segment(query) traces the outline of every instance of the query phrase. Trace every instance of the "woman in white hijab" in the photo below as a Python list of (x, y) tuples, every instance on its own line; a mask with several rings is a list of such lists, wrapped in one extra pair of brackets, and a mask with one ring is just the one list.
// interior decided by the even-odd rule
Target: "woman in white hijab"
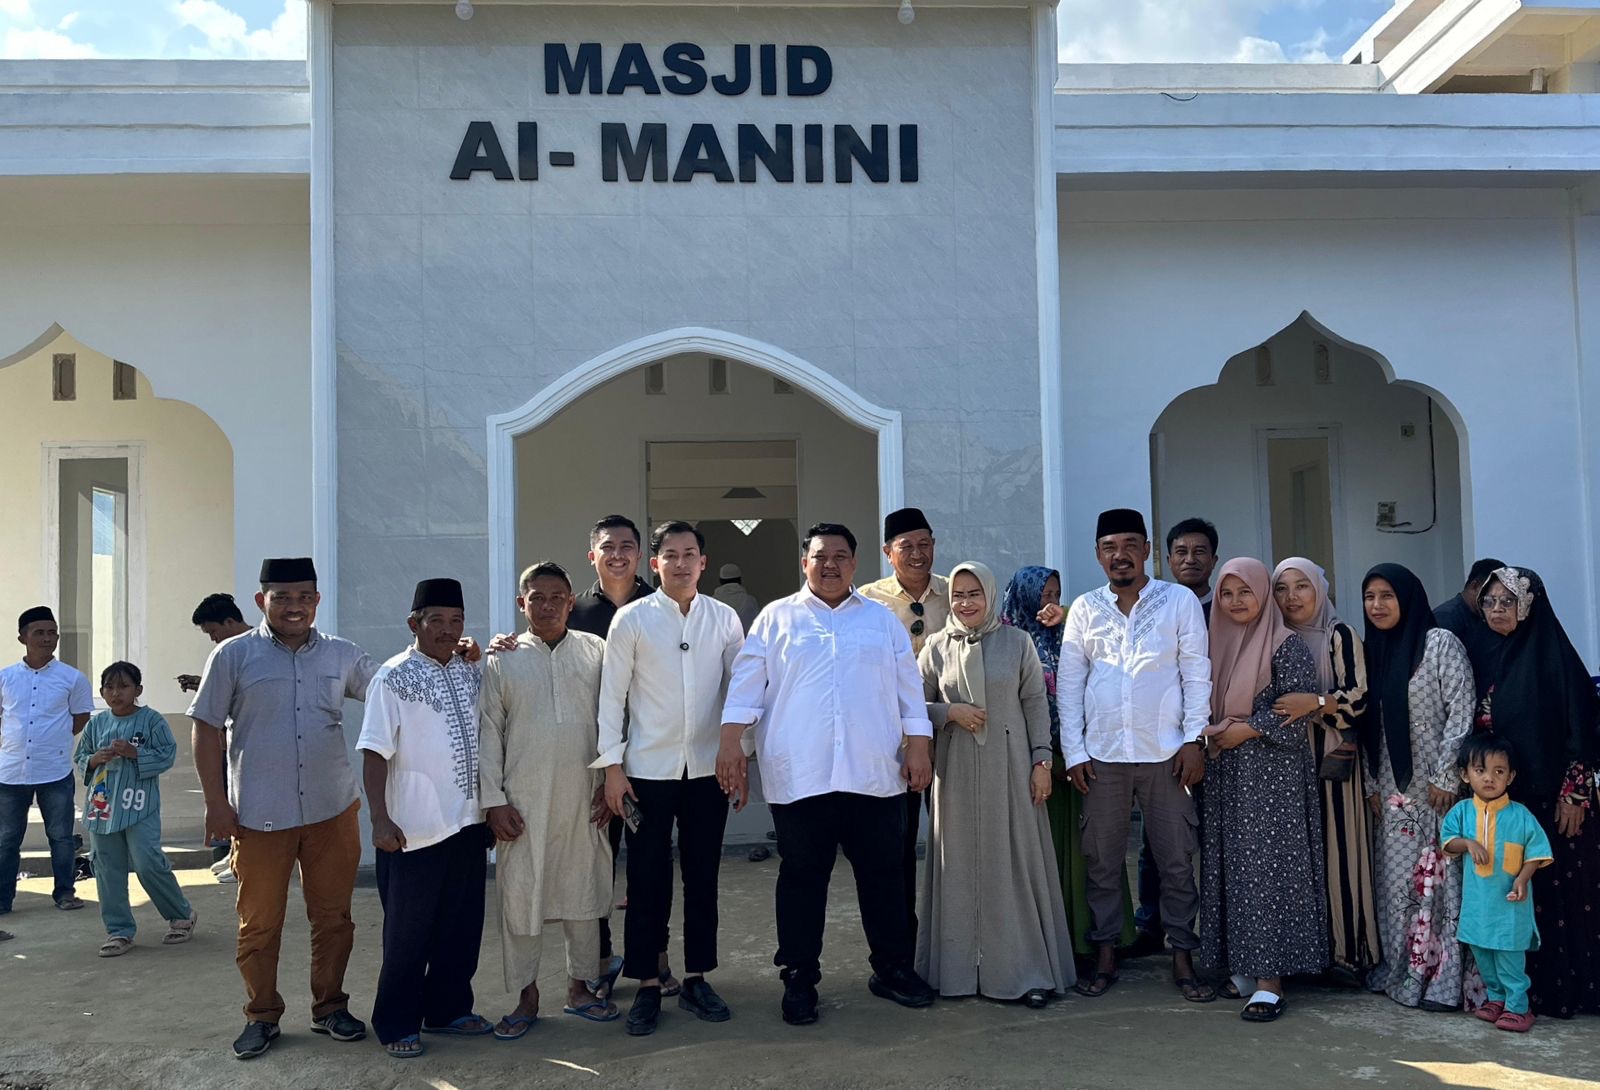
[(919, 659), (929, 714), (936, 730), (933, 820), (922, 885), (916, 969), (943, 996), (979, 995), (1041, 1007), (1075, 983), (1071, 941), (1044, 802), (1052, 790), (1049, 704), (1040, 660), (1027, 634), (999, 623), (1000, 602), (993, 573), (982, 564), (967, 561), (951, 571), (951, 614), (945, 627), (927, 640)]

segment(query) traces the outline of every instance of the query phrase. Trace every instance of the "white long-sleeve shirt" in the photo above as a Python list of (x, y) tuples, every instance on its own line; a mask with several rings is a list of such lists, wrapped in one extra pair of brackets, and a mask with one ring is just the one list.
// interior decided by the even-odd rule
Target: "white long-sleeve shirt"
[(1199, 739), (1208, 722), (1211, 684), (1207, 631), (1200, 602), (1188, 588), (1153, 579), (1142, 590), (1130, 614), (1124, 617), (1109, 586), (1097, 588), (1074, 600), (1064, 624), (1057, 685), (1062, 751), (1069, 768), (1090, 758), (1115, 763), (1147, 763), (1170, 759), (1183, 743)]
[(902, 771), (904, 739), (933, 736), (908, 632), (894, 613), (854, 592), (836, 607), (830, 607), (806, 587), (763, 608), (735, 661), (722, 722), (754, 726), (754, 751), (759, 761), (763, 794), (769, 803), (783, 804), (830, 792), (848, 792), (886, 798), (907, 791)]
[(675, 601), (659, 590), (620, 608), (607, 634), (599, 706), (599, 755), (592, 768), (621, 764), (626, 776), (647, 779), (697, 778), (713, 775), (720, 743), (721, 712), (734, 659), (744, 639), (743, 628), (735, 609), (704, 594), (695, 594), (686, 616)]

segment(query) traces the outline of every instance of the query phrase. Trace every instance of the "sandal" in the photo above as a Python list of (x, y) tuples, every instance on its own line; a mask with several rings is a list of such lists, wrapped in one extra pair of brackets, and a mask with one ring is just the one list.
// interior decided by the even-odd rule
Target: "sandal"
[(1216, 992), (1219, 997), (1227, 999), (1242, 999), (1243, 995), (1236, 985), (1230, 980), (1223, 982), (1220, 988), (1216, 988)]
[(616, 1005), (597, 998), (588, 1003), (577, 1006), (567, 1005), (563, 1007), (563, 1013), (579, 1017), (592, 1022), (612, 1022), (621, 1016), (620, 1010)]
[(1029, 1009), (1043, 1009), (1047, 1006), (1049, 995), (1044, 989), (1032, 989), (1026, 993), (1022, 1000)]
[(186, 919), (168, 921), (170, 927), (161, 942), (165, 945), (174, 945), (187, 943), (193, 936), (197, 921), (197, 912), (192, 910)]
[(1090, 981), (1086, 983), (1081, 981), (1075, 986), (1075, 991), (1082, 996), (1093, 998), (1102, 996), (1116, 984), (1118, 979), (1118, 973), (1112, 972), (1096, 971)]
[(681, 982), (673, 976), (670, 967), (665, 967), (659, 977), (662, 998), (669, 998), (679, 995), (682, 987)]
[(1179, 978), (1175, 978), (1174, 982), (1185, 1000), (1194, 1003), (1207, 1003), (1215, 1001), (1217, 997), (1217, 990), (1193, 976), (1187, 976)]
[(14, 939), (14, 935), (8, 931), (0, 930), (0, 942), (8, 941)]
[(98, 956), (104, 958), (118, 957), (128, 952), (134, 947), (133, 939), (123, 936), (109, 936), (105, 942), (99, 947)]
[(389, 1056), (396, 1059), (414, 1059), (423, 1055), (425, 1049), (418, 1034), (411, 1034), (384, 1045), (384, 1049)]
[(422, 1026), (422, 1032), (454, 1036), (480, 1036), (494, 1032), (494, 1026), (481, 1016), (475, 1013), (469, 1013), (453, 1020), (445, 1026), (438, 1027)]
[(613, 956), (608, 963), (605, 973), (594, 981), (588, 982), (590, 992), (598, 999), (605, 1000), (609, 999), (622, 970), (624, 962), (622, 956)]
[(1495, 1029), (1519, 1033), (1527, 1033), (1535, 1023), (1535, 1016), (1530, 1012), (1519, 1013), (1506, 1011), (1494, 1023)]
[(1262, 1023), (1275, 1021), (1283, 1014), (1286, 1004), (1281, 996), (1265, 990), (1258, 990), (1253, 994), (1249, 1003), (1241, 1010), (1240, 1017), (1245, 1021)]
[(537, 1021), (537, 1015), (527, 1016), (508, 1014), (492, 1029), (493, 1035), (497, 1040), (512, 1041), (517, 1040), (526, 1035)]
[(86, 902), (76, 896), (72, 896), (55, 902), (55, 908), (64, 911), (80, 910), (86, 906)]

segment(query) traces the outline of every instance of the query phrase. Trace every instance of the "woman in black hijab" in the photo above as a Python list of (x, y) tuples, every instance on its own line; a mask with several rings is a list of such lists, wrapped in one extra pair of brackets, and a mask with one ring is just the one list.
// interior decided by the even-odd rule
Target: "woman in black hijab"
[(1539, 873), (1533, 907), (1542, 946), (1528, 956), (1532, 1007), (1538, 1014), (1570, 1019), (1576, 1013), (1600, 1013), (1600, 827), (1597, 823), (1594, 773), (1600, 760), (1600, 721), (1593, 681), (1551, 607), (1541, 578), (1531, 570), (1508, 567), (1497, 569), (1479, 593), (1494, 643), (1483, 654), (1482, 703), (1478, 725), (1512, 741), (1520, 769), (1508, 792), (1533, 813), (1551, 840), (1555, 864)]
[(1371, 974), (1367, 985), (1406, 1006), (1455, 1011), (1463, 1006), (1463, 952), (1456, 938), (1462, 886), (1461, 867), (1450, 866), (1440, 850), (1439, 825), (1458, 795), (1457, 752), (1472, 727), (1474, 696), (1472, 669), (1460, 640), (1436, 623), (1422, 584), (1413, 573), (1400, 565), (1378, 564), (1363, 581), (1369, 707), (1361, 738), (1368, 806), (1374, 820), (1375, 888), (1383, 961)]

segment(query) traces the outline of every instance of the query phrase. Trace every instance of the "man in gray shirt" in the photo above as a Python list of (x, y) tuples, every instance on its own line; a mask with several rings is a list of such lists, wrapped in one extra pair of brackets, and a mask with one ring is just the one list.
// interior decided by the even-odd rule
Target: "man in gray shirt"
[(311, 558), (282, 558), (263, 561), (257, 603), (265, 618), (258, 628), (218, 646), (210, 656), (189, 714), (194, 719), (193, 750), (205, 797), (206, 831), (211, 838), (231, 838), (240, 925), (236, 960), (247, 990), (246, 1027), (232, 1048), (241, 1060), (263, 1054), (278, 1035), (285, 1003), (277, 990), (277, 967), (290, 875), (298, 862), (311, 932), (312, 1030), (345, 1042), (364, 1038), (367, 1027), (348, 1012), (343, 980), (354, 937), (351, 901), (361, 851), (356, 784), (341, 723), (344, 699), (362, 699), (380, 664), (353, 643), (318, 632), (313, 625), (320, 596)]

